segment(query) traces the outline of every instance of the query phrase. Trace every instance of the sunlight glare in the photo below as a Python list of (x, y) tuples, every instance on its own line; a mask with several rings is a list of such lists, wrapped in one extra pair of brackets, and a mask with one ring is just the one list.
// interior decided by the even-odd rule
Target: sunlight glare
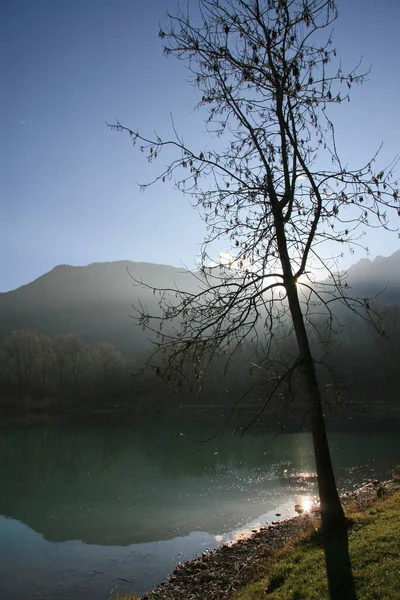
[(302, 505), (304, 509), (305, 512), (309, 512), (311, 510), (312, 506), (312, 499), (309, 497), (304, 497), (302, 501)]
[(313, 502), (312, 498), (308, 496), (305, 496), (300, 499), (299, 503), (295, 504), (294, 510), (300, 515), (304, 513), (308, 513), (312, 509), (313, 503)]

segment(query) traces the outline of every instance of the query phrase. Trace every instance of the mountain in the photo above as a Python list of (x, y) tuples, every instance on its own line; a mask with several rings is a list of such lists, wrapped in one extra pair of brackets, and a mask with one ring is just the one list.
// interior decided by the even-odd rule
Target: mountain
[[(191, 291), (197, 290), (198, 280), (189, 271), (164, 265), (120, 261), (105, 263), (96, 263), (83, 267), (61, 265), (32, 282), (13, 291), (0, 294), (0, 340), (11, 333), (15, 329), (32, 328), (41, 333), (51, 335), (74, 332), (89, 344), (103, 339), (111, 343), (124, 353), (138, 355), (148, 346), (147, 334), (134, 325), (132, 305), (139, 301), (148, 307), (151, 312), (157, 311), (157, 298), (151, 290), (136, 285), (134, 280), (146, 282), (150, 286)], [(361, 297), (371, 297), (379, 294), (380, 303), (400, 305), (400, 250), (388, 257), (379, 256), (373, 260), (363, 259), (348, 269), (348, 281), (354, 295)]]
[(365, 259), (360, 260), (354, 265), (350, 267), (347, 273), (349, 285), (354, 293), (359, 297), (377, 297), (379, 301), (385, 304), (395, 304), (400, 305), (400, 250), (388, 257), (378, 256), (373, 260)]
[(123, 352), (129, 354), (138, 354), (148, 345), (147, 336), (140, 328), (135, 326), (132, 316), (135, 312), (132, 306), (139, 298), (141, 303), (153, 311), (157, 311), (157, 299), (151, 291), (137, 285), (135, 281), (143, 281), (152, 286), (173, 288), (194, 289), (197, 282), (189, 271), (168, 266), (127, 261), (104, 263), (94, 263), (84, 267), (78, 266), (61, 265), (30, 283), (15, 290), (0, 294), (0, 339), (10, 334), (13, 330), (32, 328), (41, 333), (51, 335), (75, 332), (85, 341), (91, 343), (101, 340), (110, 342)]

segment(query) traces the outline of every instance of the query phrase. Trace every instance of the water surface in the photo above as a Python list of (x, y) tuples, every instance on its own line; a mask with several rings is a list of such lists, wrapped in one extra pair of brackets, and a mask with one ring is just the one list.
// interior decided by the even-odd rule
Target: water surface
[[(93, 425), (32, 425), (10, 424), (0, 430), (0, 595), (3, 600), (54, 598), (80, 600), (91, 598), (106, 600), (113, 591), (131, 591), (139, 594), (163, 580), (178, 562), (186, 560), (207, 549), (238, 538), (247, 531), (295, 514), (293, 505), (315, 497), (315, 481), (311, 478), (314, 468), (311, 440), (307, 433), (240, 437), (222, 435), (203, 445), (193, 440), (205, 438), (209, 432), (184, 425), (179, 433), (173, 426), (158, 425), (137, 427), (105, 423)], [(397, 434), (341, 435), (330, 436), (340, 490), (348, 490), (369, 478), (386, 478), (390, 467), (400, 461)]]

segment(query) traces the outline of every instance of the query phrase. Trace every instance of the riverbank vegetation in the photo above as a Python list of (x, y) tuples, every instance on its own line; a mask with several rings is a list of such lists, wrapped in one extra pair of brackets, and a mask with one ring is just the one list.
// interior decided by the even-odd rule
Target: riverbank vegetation
[[(202, 380), (202, 386), (199, 390), (194, 371), (188, 375), (188, 381), (177, 389), (171, 383), (160, 380), (155, 369), (141, 373), (141, 367), (146, 361), (149, 354), (144, 353), (141, 358), (127, 355), (108, 342), (87, 343), (76, 333), (48, 336), (32, 329), (15, 331), (0, 344), (0, 413), (11, 413), (19, 415), (38, 413), (92, 412), (96, 410), (115, 414), (128, 411), (137, 418), (195, 418), (218, 424), (229, 422), (235, 427), (247, 422), (260, 411), (260, 396), (271, 361), (255, 351), (250, 343), (244, 343), (239, 354), (231, 358), (229, 368), (225, 369), (222, 358), (216, 357)], [(318, 369), (318, 375), (324, 391), (325, 412), (330, 427), (343, 430), (356, 427), (360, 430), (392, 426), (398, 424), (398, 379), (400, 320), (400, 307), (392, 306), (383, 310), (382, 326), (388, 333), (387, 340), (362, 322), (351, 322), (325, 343), (316, 343), (316, 349), (332, 371), (338, 374), (334, 382), (326, 369)], [(275, 395), (260, 416), (258, 425), (263, 428), (295, 430), (307, 427), (305, 394), (300, 381), (296, 380)], [(287, 360), (295, 354), (294, 336), (289, 335), (274, 348), (276, 356)], [(296, 391), (296, 402), (292, 402)]]

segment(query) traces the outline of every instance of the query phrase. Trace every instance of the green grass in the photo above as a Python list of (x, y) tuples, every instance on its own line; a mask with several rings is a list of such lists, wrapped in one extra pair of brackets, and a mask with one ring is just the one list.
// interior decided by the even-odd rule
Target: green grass
[[(400, 580), (400, 492), (387, 498), (383, 496), (372, 505), (361, 512), (354, 506), (349, 505), (345, 511), (353, 523), (349, 533), (349, 546), (357, 597), (361, 600), (381, 600), (399, 598)], [(310, 534), (285, 548), (271, 563), (265, 565), (265, 575), (236, 593), (231, 600), (329, 600), (329, 596), (325, 570), (325, 560), (323, 550), (317, 535)]]

